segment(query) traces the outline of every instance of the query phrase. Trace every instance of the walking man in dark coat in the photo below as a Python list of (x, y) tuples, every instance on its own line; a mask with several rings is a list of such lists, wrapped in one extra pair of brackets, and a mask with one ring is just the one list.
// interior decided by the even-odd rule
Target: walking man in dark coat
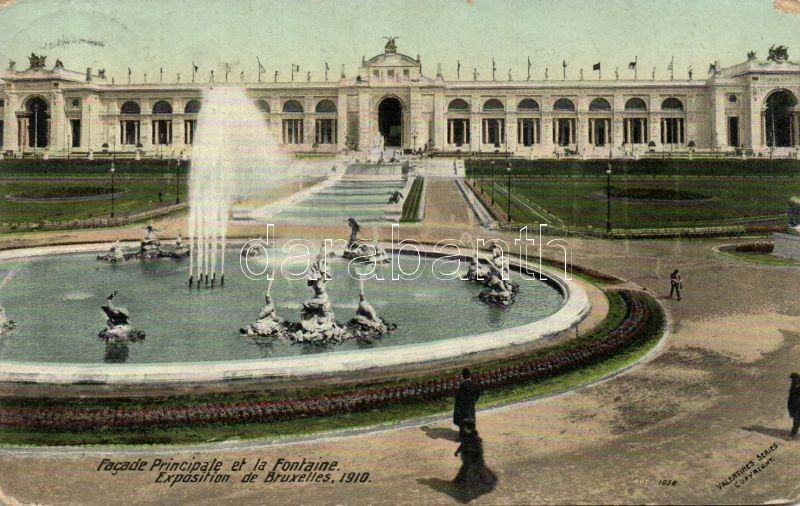
[(787, 406), (789, 415), (793, 418), (793, 423), (790, 435), (794, 440), (800, 428), (800, 374), (796, 373), (792, 373), (790, 376), (791, 384), (789, 391), (788, 401)]
[(675, 269), (670, 276), (670, 293), (669, 298), (672, 298), (673, 294), (677, 294), (677, 300), (680, 301), (681, 299), (682, 279), (679, 270)]
[(462, 438), (464, 433), (464, 420), (475, 420), (475, 406), (481, 394), (480, 388), (475, 384), (471, 378), (471, 374), (468, 368), (462, 369), (462, 378), (455, 396), (455, 403), (453, 417), (453, 423), (459, 427), (459, 442)]

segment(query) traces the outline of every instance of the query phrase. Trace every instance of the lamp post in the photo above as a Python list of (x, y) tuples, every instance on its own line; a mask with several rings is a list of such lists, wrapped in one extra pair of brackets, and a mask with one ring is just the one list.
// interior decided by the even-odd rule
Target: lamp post
[(491, 204), (493, 207), (495, 203), (494, 194), (494, 178), (495, 164), (495, 160), (491, 160), (491, 185), (490, 189), (491, 193)]
[(115, 211), (114, 207), (115, 201), (114, 202), (115, 197), (114, 192), (115, 194), (115, 164), (112, 158), (110, 170), (111, 180), (111, 218), (115, 218)]
[(508, 224), (510, 225), (512, 220), (511, 213), (511, 164), (509, 159), (507, 166), (507, 198), (508, 196), (507, 205), (507, 210)]
[(34, 115), (34, 148), (38, 148), (38, 130), (39, 108), (39, 103), (33, 105)]
[(610, 193), (611, 189), (611, 177), (612, 171), (610, 161), (606, 170), (607, 180), (606, 193), (607, 191), (607, 210), (606, 230), (609, 234), (612, 230), (611, 223), (611, 197)]

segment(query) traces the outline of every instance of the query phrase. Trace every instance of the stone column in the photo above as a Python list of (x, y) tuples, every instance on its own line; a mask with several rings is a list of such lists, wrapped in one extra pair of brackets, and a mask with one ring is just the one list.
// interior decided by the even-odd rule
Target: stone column
[(368, 152), (373, 141), (372, 136), (372, 114), (370, 108), (370, 98), (367, 90), (361, 89), (363, 90), (359, 90), (358, 101), (359, 131), (359, 151), (364, 152)]
[(312, 150), (312, 147), (316, 140), (315, 123), (316, 116), (315, 113), (316, 100), (313, 96), (308, 95), (304, 97), (303, 104), (304, 111), (303, 116), (303, 150)]
[(625, 135), (625, 139), (624, 137), (623, 142), (627, 139), (628, 144), (632, 144), (633, 142), (632, 135), (632, 120), (628, 118), (626, 118), (622, 121), (624, 121)]
[(348, 116), (348, 96), (344, 91), (340, 89), (337, 99), (337, 114), (336, 133), (337, 137), (336, 148), (337, 151), (344, 151), (346, 148), (347, 126)]
[[(518, 129), (519, 127), (517, 119), (517, 114), (515, 110), (510, 110), (506, 112), (505, 123), (505, 136), (506, 146), (510, 154), (511, 153), (515, 153), (518, 147)], [(516, 106), (513, 104), (509, 104), (509, 109), (510, 109)]]
[[(448, 126), (446, 115), (446, 106), (445, 102), (444, 89), (442, 88), (436, 91), (433, 98), (433, 126), (434, 134), (433, 138), (435, 145), (438, 149), (442, 149), (445, 144), (445, 137)], [(422, 98), (419, 93), (418, 89), (414, 88), (412, 92), (412, 104), (416, 95), (419, 110), (418, 115), (422, 110)], [(405, 143), (410, 146), (409, 142)]]
[(63, 94), (60, 89), (57, 91), (53, 91), (50, 98), (50, 124), (48, 145), (48, 149), (52, 152), (60, 152), (65, 150), (67, 121), (65, 114)]

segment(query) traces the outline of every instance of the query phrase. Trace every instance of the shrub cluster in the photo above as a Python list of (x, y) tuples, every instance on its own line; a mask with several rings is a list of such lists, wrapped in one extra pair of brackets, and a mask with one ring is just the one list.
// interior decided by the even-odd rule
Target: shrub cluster
[(772, 253), (774, 248), (774, 244), (770, 242), (749, 242), (736, 245), (735, 251), (741, 253)]
[[(76, 431), (161, 428), (202, 424), (229, 424), (297, 419), (305, 417), (335, 415), (382, 408), (402, 403), (416, 402), (453, 396), (459, 385), (458, 375), (388, 387), (356, 390), (350, 392), (287, 400), (262, 401), (222, 402), (211, 404), (152, 405), (114, 408), (48, 407), (0, 407), (0, 426), (41, 430)], [(510, 366), (480, 371), (472, 378), (485, 390), (543, 379), (572, 371), (610, 357), (623, 348), (645, 339), (662, 328), (663, 316), (659, 307), (646, 295), (640, 292), (620, 291), (626, 307), (626, 316), (620, 325), (601, 337), (580, 343), (576, 346), (542, 357), (523, 361)]]

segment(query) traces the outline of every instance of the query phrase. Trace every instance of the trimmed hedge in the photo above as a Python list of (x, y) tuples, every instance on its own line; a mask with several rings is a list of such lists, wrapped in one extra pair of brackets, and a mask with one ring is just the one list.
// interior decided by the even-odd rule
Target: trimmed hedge
[[(740, 177), (763, 176), (800, 176), (800, 161), (787, 159), (751, 159), (745, 160), (729, 160), (647, 159), (634, 160), (624, 159), (611, 160), (614, 176), (736, 176)], [(608, 167), (608, 160), (597, 159), (587, 160), (511, 159), (512, 175), (526, 177), (556, 176), (561, 177), (606, 177), (605, 171)], [(466, 159), (465, 164), (467, 177), (489, 175), (492, 170), (491, 159)], [(494, 166), (495, 174), (505, 173), (507, 162), (505, 158), (497, 158)]]
[[(83, 431), (180, 427), (199, 424), (228, 424), (292, 420), (313, 416), (326, 416), (378, 409), (392, 404), (417, 402), (454, 396), (459, 384), (458, 375), (380, 388), (364, 388), (347, 392), (288, 400), (227, 402), (220, 402), (208, 404), (154, 405), (108, 408), (61, 407), (57, 406), (0, 407), (0, 427), (28, 429), (42, 431)], [(619, 291), (627, 310), (622, 323), (604, 335), (591, 340), (579, 339), (576, 345), (547, 355), (514, 362), (509, 366), (477, 371), (472, 378), (484, 389), (493, 389), (545, 379), (605, 360), (626, 347), (641, 343), (661, 332), (664, 324), (664, 315), (659, 305), (644, 292)]]
[[(9, 159), (0, 160), (0, 176), (38, 176), (57, 177), (61, 175), (97, 175), (108, 174), (110, 166), (111, 157), (101, 159), (89, 160), (85, 158), (63, 159), (55, 159), (45, 160), (41, 158)], [(128, 174), (145, 175), (174, 175), (176, 168), (176, 161), (167, 159), (145, 159), (137, 161), (130, 159), (115, 159), (115, 168), (118, 177), (123, 177)], [(188, 162), (181, 162), (180, 170), (183, 177), (187, 174)]]
[(424, 181), (424, 177), (417, 177), (412, 184), (409, 193), (403, 204), (400, 222), (414, 222), (419, 221), (419, 208), (421, 204), (421, 200)]

